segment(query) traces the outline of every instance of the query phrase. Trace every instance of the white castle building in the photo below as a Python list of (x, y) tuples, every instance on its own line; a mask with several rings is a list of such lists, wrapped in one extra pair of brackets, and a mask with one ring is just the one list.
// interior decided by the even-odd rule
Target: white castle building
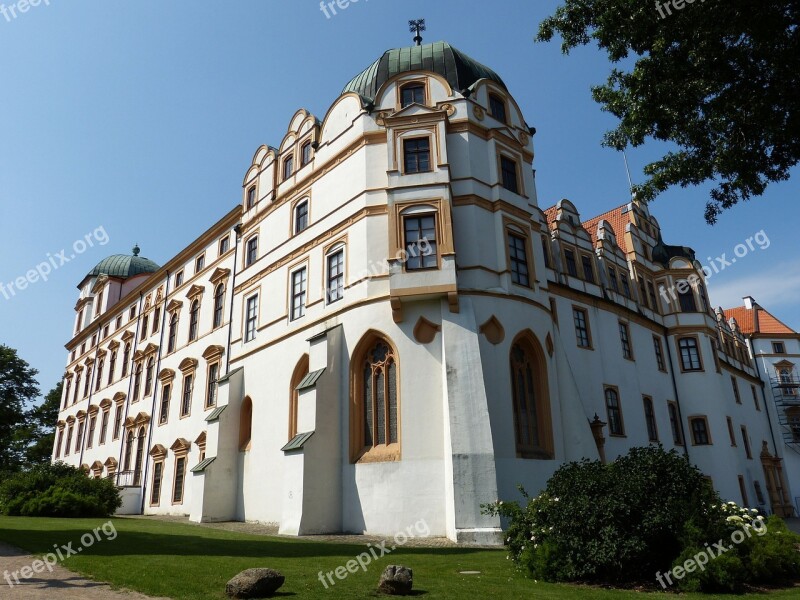
[(302, 109), (293, 116), (281, 144), (258, 148), (244, 175), (242, 202), (161, 266), (134, 253), (106, 258), (81, 281), (53, 459), (83, 466), (94, 477), (114, 477), (124, 493), (123, 513), (187, 515), (194, 521), (243, 520), (277, 523), (283, 534), (342, 532), (391, 534), (425, 518), (433, 534), (464, 542), (501, 543), (500, 520), (481, 513), (481, 504), (518, 497), (517, 484), (536, 493), (561, 464), (585, 457), (612, 460), (633, 447), (659, 443), (677, 449), (706, 473), (723, 497), (786, 516), (794, 510), (783, 456), (792, 455), (794, 494), (800, 496), (800, 413), (775, 404), (770, 377), (786, 382), (790, 401), (800, 337), (791, 331), (745, 330), (712, 308), (703, 285), (703, 273), (690, 248), (665, 245), (659, 224), (646, 205), (633, 201), (586, 221), (569, 199), (543, 210), (535, 193), (533, 130), (499, 75), (444, 42), (388, 51), (349, 83), (321, 120)]

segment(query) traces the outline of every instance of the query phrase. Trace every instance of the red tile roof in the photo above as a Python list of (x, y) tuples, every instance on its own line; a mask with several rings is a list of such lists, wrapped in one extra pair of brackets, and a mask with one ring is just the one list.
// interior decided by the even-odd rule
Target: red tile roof
[(627, 203), (591, 219), (583, 222), (582, 225), (588, 232), (593, 242), (597, 243), (597, 229), (598, 223), (602, 220), (608, 221), (613, 229), (616, 236), (617, 244), (624, 253), (628, 252), (625, 237), (626, 228), (630, 221), (630, 212), (622, 213), (622, 210), (628, 205)]
[(795, 332), (767, 311), (761, 307), (756, 305), (755, 309), (748, 309), (744, 306), (728, 309), (724, 309), (724, 313), (727, 319), (735, 318), (740, 329), (745, 334), (761, 333), (764, 334), (795, 334)]

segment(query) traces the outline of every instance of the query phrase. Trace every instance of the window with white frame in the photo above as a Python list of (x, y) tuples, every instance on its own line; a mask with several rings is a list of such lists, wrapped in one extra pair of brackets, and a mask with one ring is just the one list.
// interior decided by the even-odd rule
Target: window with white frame
[(293, 272), (291, 276), (290, 318), (293, 320), (299, 319), (305, 315), (306, 294), (307, 280), (307, 270), (305, 266)]

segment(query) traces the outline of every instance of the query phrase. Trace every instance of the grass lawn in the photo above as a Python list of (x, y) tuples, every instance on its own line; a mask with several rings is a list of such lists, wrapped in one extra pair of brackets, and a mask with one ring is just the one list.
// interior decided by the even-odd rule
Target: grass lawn
[[(111, 542), (100, 532), (101, 541), (65, 561), (64, 566), (87, 577), (155, 596), (164, 596), (179, 600), (222, 600), (226, 581), (240, 571), (252, 567), (272, 567), (286, 575), (286, 582), (278, 594), (299, 600), (312, 598), (353, 599), (373, 598), (381, 571), (389, 564), (404, 564), (414, 570), (414, 586), (419, 595), (432, 599), (568, 599), (576, 597), (603, 600), (651, 597), (664, 599), (664, 595), (536, 583), (516, 571), (503, 550), (481, 550), (461, 548), (400, 548), (370, 565), (366, 573), (359, 570), (325, 589), (318, 579), (318, 571), (332, 571), (365, 550), (365, 546), (337, 544), (242, 534), (187, 524), (142, 519), (117, 518), (113, 521), (119, 536)], [(103, 524), (106, 520), (92, 519), (74, 520), (0, 517), (0, 539), (35, 554), (42, 555), (70, 541), (77, 550), (81, 535)], [(748, 595), (747, 598), (798, 598), (796, 589), (765, 595)], [(481, 575), (460, 575), (464, 570), (478, 570)], [(680, 596), (710, 599), (726, 596)]]

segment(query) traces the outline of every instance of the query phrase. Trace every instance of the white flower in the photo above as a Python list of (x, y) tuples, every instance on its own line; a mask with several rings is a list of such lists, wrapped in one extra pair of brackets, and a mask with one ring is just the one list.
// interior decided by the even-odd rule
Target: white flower
[(750, 509), (750, 510), (753, 514), (757, 514), (758, 513), (758, 509), (752, 508), (754, 509)]

